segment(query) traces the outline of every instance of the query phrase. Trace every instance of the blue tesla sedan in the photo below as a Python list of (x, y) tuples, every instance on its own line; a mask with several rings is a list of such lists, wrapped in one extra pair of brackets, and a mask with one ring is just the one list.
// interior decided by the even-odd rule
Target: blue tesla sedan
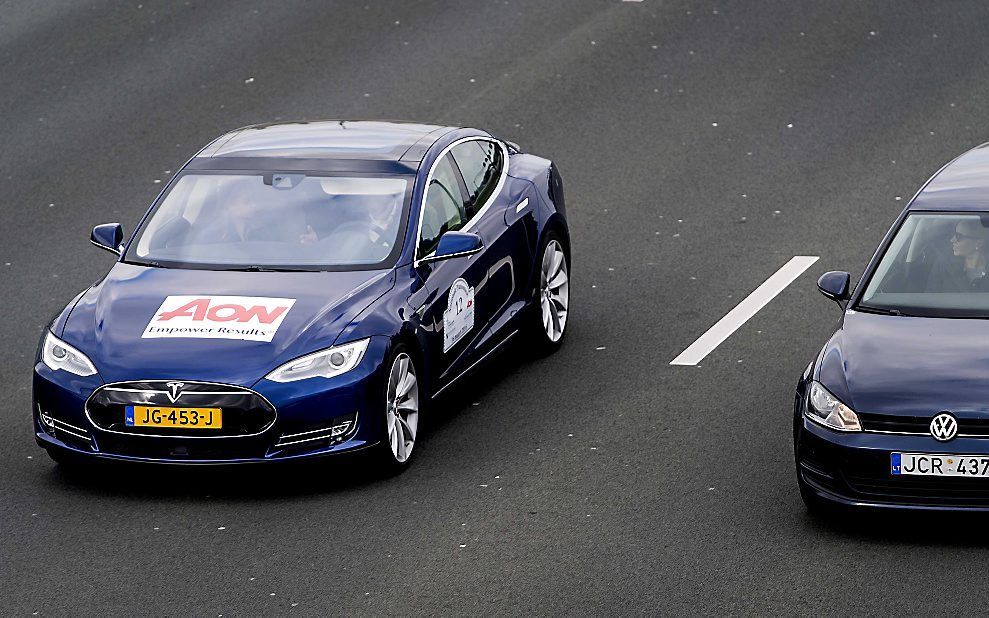
[(34, 368), (33, 415), (37, 442), (57, 461), (99, 459), (181, 463), (231, 463), (287, 460), (363, 450), (394, 472), (411, 463), (422, 418), (430, 402), (516, 338), (542, 353), (553, 352), (564, 340), (569, 314), (570, 245), (561, 178), (554, 164), (480, 130), (409, 123), (324, 121), (252, 125), (217, 138), (190, 159), (165, 187), (126, 243), (120, 224), (97, 225), (90, 240), (119, 257), (106, 275), (71, 301), (44, 330)]
[(797, 478), (801, 495), (810, 509), (838, 505), (926, 509), (989, 509), (989, 275), (989, 143), (957, 157), (926, 183), (898, 217), (853, 291), (847, 272), (828, 272), (817, 282), (822, 294), (838, 302), (843, 311), (835, 332), (798, 381), (794, 409), (794, 435)]

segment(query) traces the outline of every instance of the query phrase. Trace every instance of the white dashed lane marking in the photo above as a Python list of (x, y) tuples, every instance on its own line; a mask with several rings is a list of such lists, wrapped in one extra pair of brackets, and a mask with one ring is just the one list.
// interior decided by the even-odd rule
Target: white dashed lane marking
[(808, 268), (818, 260), (819, 256), (795, 256), (784, 265), (674, 359), (669, 364), (674, 365), (683, 365), (692, 366), (697, 364), (788, 286)]

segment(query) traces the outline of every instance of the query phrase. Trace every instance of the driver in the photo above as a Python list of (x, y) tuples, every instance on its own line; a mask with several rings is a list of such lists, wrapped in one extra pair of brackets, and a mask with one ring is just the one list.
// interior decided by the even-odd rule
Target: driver
[(396, 211), (399, 201), (388, 196), (383, 196), (378, 199), (372, 200), (368, 207), (369, 223), (368, 235), (370, 242), (387, 247), (396, 234), (399, 217)]
[(304, 225), (304, 220), (301, 213), (274, 200), (265, 206), (262, 201), (265, 196), (263, 188), (241, 185), (238, 189), (231, 192), (223, 210), (224, 220), (220, 234), (221, 239), (231, 242), (263, 241), (268, 242), (305, 242), (300, 235), (300, 229), (303, 235), (312, 229)]
[[(350, 224), (362, 229), (353, 233), (354, 237), (359, 238), (363, 237), (369, 243), (374, 246), (390, 247), (390, 243), (395, 236), (399, 218), (396, 211), (400, 202), (391, 196), (376, 195), (367, 197), (361, 200), (361, 208), (354, 218), (349, 218), (342, 223), (338, 222), (329, 234)], [(299, 235), (299, 241), (304, 244), (315, 242), (327, 234), (320, 234), (315, 231), (311, 224), (307, 224), (306, 231)], [(335, 209), (339, 213), (346, 211), (346, 207)], [(313, 213), (310, 213), (310, 221)]]
[(987, 232), (979, 221), (966, 219), (956, 225), (954, 234), (950, 238), (953, 254), (961, 259), (960, 268), (965, 282), (972, 288), (983, 290), (989, 288), (989, 283), (986, 279), (987, 264), (989, 266), (989, 259), (986, 248)]
[(248, 240), (256, 226), (261, 210), (247, 190), (243, 189), (233, 193), (224, 211), (226, 223), (223, 227), (222, 236), (224, 240), (244, 242)]

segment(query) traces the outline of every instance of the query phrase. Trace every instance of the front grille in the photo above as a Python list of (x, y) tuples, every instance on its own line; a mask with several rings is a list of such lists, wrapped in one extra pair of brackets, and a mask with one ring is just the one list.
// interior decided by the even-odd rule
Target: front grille
[(890, 475), (880, 476), (845, 475), (845, 479), (849, 487), (857, 494), (866, 499), (888, 502), (921, 504), (926, 503), (970, 505), (989, 505), (989, 479), (897, 476)]
[[(276, 421), (276, 411), (266, 399), (252, 390), (236, 386), (196, 382), (180, 382), (181, 386), (176, 387), (177, 381), (144, 381), (140, 382), (118, 383), (101, 387), (90, 398), (86, 405), (86, 411), (93, 423), (102, 430), (133, 435), (180, 437), (239, 437), (256, 435), (266, 430)], [(172, 408), (208, 407), (222, 409), (222, 427), (218, 429), (194, 429), (178, 427), (138, 427), (125, 425), (126, 407), (135, 405), (142, 406)]]
[[(865, 431), (878, 431), (885, 432), (930, 435), (930, 423), (936, 413), (933, 413), (929, 416), (906, 416), (887, 414), (863, 413), (857, 413)], [(989, 437), (989, 418), (957, 418), (958, 424), (958, 435), (970, 437)]]
[(221, 461), (239, 459), (260, 459), (264, 457), (268, 446), (268, 441), (264, 436), (235, 439), (203, 440), (189, 439), (181, 436), (175, 437), (147, 437), (136, 440), (133, 436), (114, 433), (108, 433), (99, 436), (100, 451), (106, 454), (147, 459), (157, 459), (176, 462), (200, 460)]

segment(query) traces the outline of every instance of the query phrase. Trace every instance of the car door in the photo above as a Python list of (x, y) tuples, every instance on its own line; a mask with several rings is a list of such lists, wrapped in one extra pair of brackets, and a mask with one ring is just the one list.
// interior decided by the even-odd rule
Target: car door
[(441, 387), (458, 373), (460, 366), (468, 365), (475, 342), (490, 318), (493, 309), (483, 285), (487, 272), (486, 261), (487, 247), (477, 254), (432, 262), (422, 260), (433, 254), (441, 236), (445, 232), (462, 230), (467, 223), (467, 197), (462, 178), (451, 156), (448, 152), (436, 162), (430, 175), (420, 216), (420, 229), (418, 234), (415, 267), (416, 274), (422, 282), (422, 287), (410, 299), (410, 304), (416, 309), (430, 349), (436, 387)]
[(488, 321), (474, 344), (480, 355), (510, 334), (505, 328), (527, 298), (532, 260), (532, 244), (526, 224), (533, 222), (534, 204), (529, 204), (531, 183), (513, 179), (507, 175), (508, 151), (502, 143), (490, 138), (477, 138), (464, 141), (454, 146), (450, 152), (463, 177), (467, 194), (466, 211), (469, 220), (463, 229), (481, 236), (486, 248), (484, 263), (487, 270), (478, 287), (478, 293), (488, 305)]

